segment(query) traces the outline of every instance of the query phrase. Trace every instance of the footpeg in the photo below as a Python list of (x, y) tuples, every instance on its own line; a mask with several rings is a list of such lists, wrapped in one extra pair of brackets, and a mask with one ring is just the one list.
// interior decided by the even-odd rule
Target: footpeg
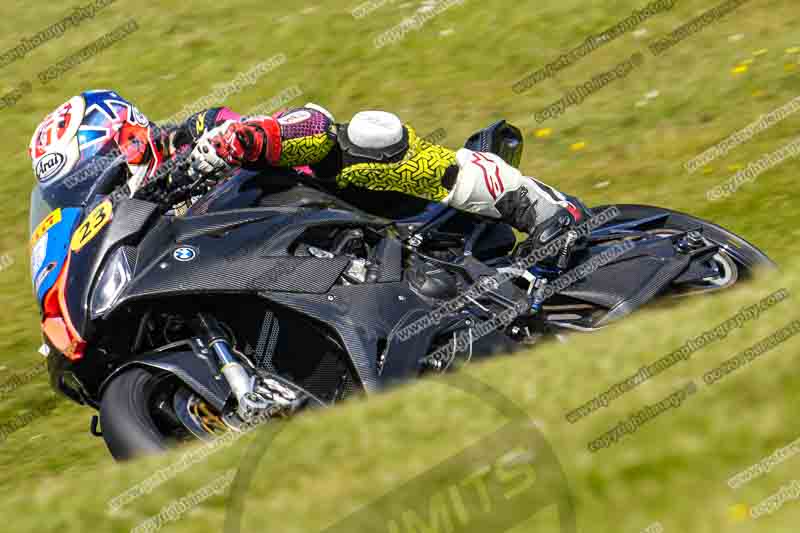
[(579, 237), (576, 231), (571, 230), (566, 233), (565, 240), (557, 261), (557, 266), (561, 271), (566, 270), (569, 264), (575, 244)]

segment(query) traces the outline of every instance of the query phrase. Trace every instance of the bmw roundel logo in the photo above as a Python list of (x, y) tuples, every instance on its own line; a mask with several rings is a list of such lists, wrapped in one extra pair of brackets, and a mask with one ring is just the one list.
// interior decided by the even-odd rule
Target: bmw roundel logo
[(173, 255), (174, 259), (178, 261), (185, 262), (191, 261), (196, 258), (197, 253), (195, 249), (191, 247), (179, 247), (174, 250)]

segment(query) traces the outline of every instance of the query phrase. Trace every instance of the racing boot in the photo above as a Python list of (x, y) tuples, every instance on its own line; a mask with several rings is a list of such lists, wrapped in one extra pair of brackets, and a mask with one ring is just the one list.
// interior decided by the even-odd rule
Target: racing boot
[(561, 237), (566, 236), (562, 244), (556, 252), (536, 262), (541, 265), (557, 267), (560, 271), (566, 269), (571, 255), (583, 240), (572, 229), (588, 217), (589, 211), (578, 202), (570, 201), (564, 194), (533, 178), (522, 175), (519, 171), (495, 154), (461, 149), (456, 154), (457, 164), (447, 170), (442, 184), (450, 191), (443, 202), (455, 208), (478, 215), (502, 220), (521, 232), (527, 233), (529, 237), (517, 247), (515, 254), (517, 258), (528, 258), (538, 249), (546, 246)]

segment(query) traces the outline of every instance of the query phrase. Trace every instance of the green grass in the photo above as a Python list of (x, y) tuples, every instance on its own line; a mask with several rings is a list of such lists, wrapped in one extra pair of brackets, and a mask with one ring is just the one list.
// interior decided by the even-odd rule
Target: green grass
[[(0, 273), (0, 382), (38, 362), (39, 335), (27, 264), (27, 203), (33, 177), (25, 151), (32, 131), (45, 114), (82, 89), (115, 88), (152, 118), (167, 117), (267, 58), (285, 52), (288, 62), (223, 104), (246, 111), (296, 84), (306, 93), (294, 103), (317, 100), (344, 121), (361, 108), (393, 109), (423, 134), (445, 127), (448, 145), (456, 147), (473, 131), (502, 116), (523, 128), (527, 145), (523, 169), (592, 203), (641, 203), (670, 207), (710, 219), (748, 238), (782, 265), (787, 276), (724, 295), (652, 309), (596, 335), (573, 337), (568, 345), (549, 343), (525, 355), (475, 365), (467, 372), (500, 390), (530, 414), (556, 450), (577, 499), (580, 531), (637, 533), (657, 520), (670, 532), (748, 531), (777, 533), (797, 530), (800, 502), (788, 503), (770, 519), (737, 522), (729, 516), (730, 505), (758, 503), (790, 480), (798, 458), (736, 492), (726, 487), (725, 479), (800, 436), (794, 339), (714, 387), (703, 387), (679, 409), (669, 411), (610, 449), (591, 455), (585, 446), (631, 412), (661, 399), (731, 355), (797, 317), (795, 300), (786, 301), (757, 320), (577, 424), (566, 423), (563, 414), (779, 286), (798, 289), (796, 160), (784, 162), (724, 201), (706, 202), (705, 193), (747, 163), (788, 143), (795, 136), (800, 117), (791, 117), (715, 162), (709, 171), (686, 175), (682, 164), (715, 143), (800, 94), (800, 56), (785, 51), (800, 44), (800, 15), (789, 0), (754, 0), (657, 58), (645, 46), (715, 4), (688, 0), (644, 23), (646, 37), (624, 36), (519, 96), (510, 89), (515, 82), (648, 2), (607, 0), (600, 5), (577, 0), (464, 0), (394, 45), (376, 51), (372, 40), (413, 12), (420, 2), (390, 2), (357, 22), (349, 13), (359, 2), (236, 2), (236, 6), (201, 0), (188, 3), (169, 0), (150, 5), (118, 3), (1, 71), (0, 95), (27, 79), (35, 89), (13, 108), (0, 111), (4, 133), (0, 193), (3, 203), (0, 254), (10, 253), (15, 263)], [(256, 470), (242, 531), (311, 531), (325, 527), (502, 426), (503, 418), (481, 400), (428, 380), (376, 398), (297, 419), (279, 435)], [(175, 459), (177, 455), (121, 466), (113, 464), (101, 441), (87, 434), (90, 411), (64, 402), (51, 414), (14, 433), (0, 447), (0, 479), (7, 492), (0, 505), (6, 531), (124, 531), (237, 464), (245, 442), (174, 479), (116, 515), (105, 514), (106, 501)], [(533, 113), (561, 97), (566, 89), (610, 68), (639, 49), (646, 63), (547, 124), (551, 135), (537, 138)], [(68, 14), (68, 7), (5, 1), (0, 27), (0, 52)], [(43, 89), (35, 74), (134, 16), (142, 29)], [(0, 422), (47, 403), (50, 390), (43, 375), (0, 402)], [(168, 527), (167, 531), (221, 531), (226, 501), (216, 496)], [(555, 531), (552, 520), (543, 513), (514, 531)], [(731, 69), (751, 58), (748, 72), (734, 75)], [(643, 107), (635, 106), (654, 90), (659, 93)], [(446, 486), (444, 478), (429, 490)]]

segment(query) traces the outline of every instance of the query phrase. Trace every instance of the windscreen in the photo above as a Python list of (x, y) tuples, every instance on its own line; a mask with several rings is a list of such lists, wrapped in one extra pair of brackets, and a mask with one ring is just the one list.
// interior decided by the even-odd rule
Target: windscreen
[(30, 217), (29, 236), (33, 234), (34, 231), (46, 216), (56, 208), (52, 206), (44, 199), (40, 185), (37, 184), (33, 189), (31, 193), (30, 204)]
[(30, 202), (30, 228), (28, 232), (32, 233), (38, 225), (49, 213), (58, 208), (74, 207), (79, 208), (87, 204), (87, 200), (99, 194), (107, 194), (116, 186), (122, 183), (127, 176), (124, 156), (117, 151), (113, 151), (106, 155), (96, 157), (60, 179), (37, 183), (32, 190)]

